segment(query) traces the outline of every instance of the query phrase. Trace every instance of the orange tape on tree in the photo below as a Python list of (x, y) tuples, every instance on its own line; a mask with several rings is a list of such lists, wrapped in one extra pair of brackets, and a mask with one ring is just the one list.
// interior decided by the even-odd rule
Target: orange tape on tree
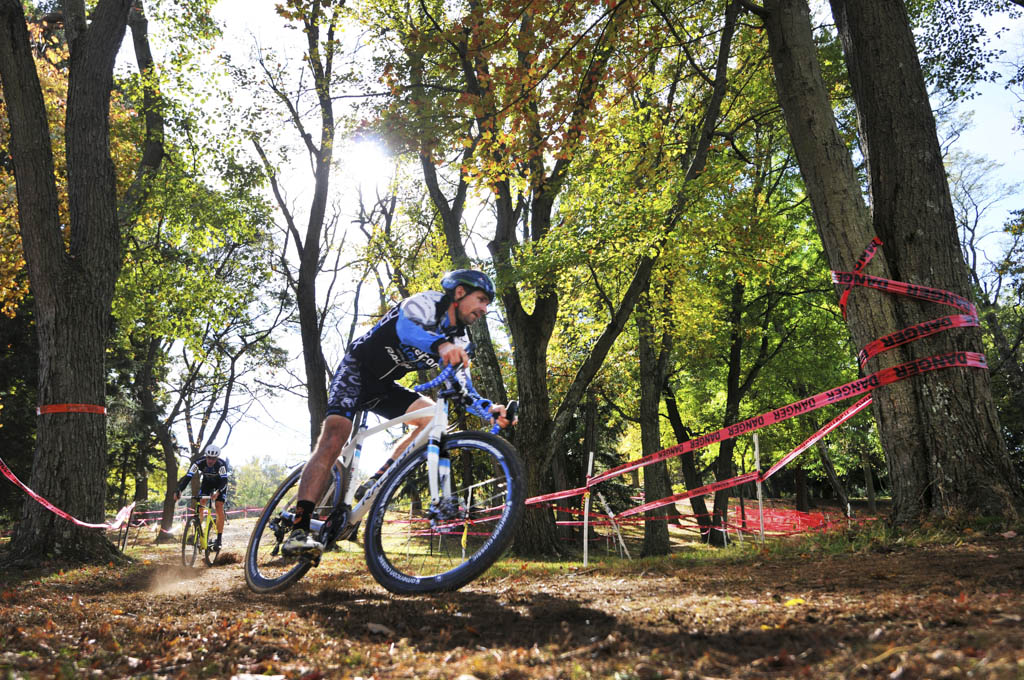
[(70, 403), (68, 404), (55, 404), (38, 406), (36, 410), (37, 415), (60, 413), (89, 413), (103, 415), (107, 414), (105, 406), (99, 405)]

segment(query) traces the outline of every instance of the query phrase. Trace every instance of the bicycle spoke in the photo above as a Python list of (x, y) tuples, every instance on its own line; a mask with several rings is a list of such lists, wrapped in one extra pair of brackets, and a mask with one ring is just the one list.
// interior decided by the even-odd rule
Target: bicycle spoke
[(431, 507), (425, 455), (402, 470), (400, 480), (386, 484), (373, 509), (372, 535), (367, 538), (367, 557), (374, 575), (387, 587), (398, 592), (459, 588), (489, 566), (508, 542), (507, 534), (517, 517), (523, 494), (519, 485), (510, 502), (509, 490), (518, 469), (518, 459), (504, 441), (473, 436), (452, 437), (445, 443), (443, 452), (451, 461), (452, 497), (435, 507)]
[[(310, 568), (311, 564), (306, 558), (286, 558), (281, 552), (281, 545), (293, 527), (292, 510), (297, 506), (299, 481), (302, 469), (295, 471), (282, 483), (268, 503), (253, 530), (246, 553), (245, 571), (247, 584), (256, 592), (271, 592), (285, 588), (299, 578)], [(332, 483), (314, 512), (322, 517), (329, 514), (337, 497), (336, 486), (339, 478), (334, 474)]]

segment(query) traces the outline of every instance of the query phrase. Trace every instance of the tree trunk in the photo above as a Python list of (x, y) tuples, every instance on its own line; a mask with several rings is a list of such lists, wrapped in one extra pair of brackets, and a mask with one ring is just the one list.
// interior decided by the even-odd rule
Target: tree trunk
[[(571, 488), (578, 485), (571, 484), (566, 473), (566, 459), (562, 456), (555, 456), (552, 460), (552, 477), (555, 489), (564, 489)], [(568, 522), (574, 519), (572, 514), (559, 510), (555, 510), (555, 516), (557, 531), (560, 540), (571, 540), (574, 536), (574, 529), (572, 525), (557, 526), (557, 522)]]
[[(726, 400), (723, 426), (728, 426), (738, 421), (740, 403), (746, 391), (741, 386), (743, 331), (741, 327), (745, 287), (738, 279), (732, 286), (730, 306), (730, 342), (729, 353), (727, 357)], [(714, 493), (713, 525), (722, 530), (709, 533), (709, 541), (712, 545), (723, 546), (727, 543), (725, 530), (728, 519), (728, 508), (731, 489), (725, 489)], [(733, 453), (735, 449), (735, 439), (731, 438), (719, 443), (719, 453), (715, 462), (716, 480), (721, 481), (734, 477)]]
[(848, 517), (852, 517), (852, 512), (848, 495), (840, 480), (828, 453), (828, 449), (823, 440), (819, 440), (816, 444), (820, 462), (821, 462), (833, 490), (836, 494), (844, 513)]
[[(900, 110), (885, 123), (874, 120), (866, 137), (877, 213), (874, 226), (863, 200), (850, 156), (839, 134), (819, 67), (806, 0), (772, 0), (765, 2), (763, 14), (780, 100), (830, 266), (848, 272), (876, 232), (886, 241), (885, 251), (872, 260), (873, 274), (968, 294), (960, 282), (962, 267), (949, 251), (959, 252), (951, 219), (939, 229), (932, 220), (941, 217), (921, 206), (942, 203), (942, 196), (923, 191), (924, 182), (911, 179), (925, 166), (931, 176), (944, 177), (940, 164), (934, 166), (917, 145), (934, 145), (934, 130), (908, 110)], [(932, 372), (876, 390), (873, 407), (892, 478), (895, 522), (911, 522), (926, 514), (948, 516), (972, 510), (1015, 516), (1022, 492), (1006, 482), (1013, 479), (1007, 456), (999, 443), (995, 414), (988, 408), (987, 373), (976, 369), (949, 369)], [(892, 77), (918, 68), (916, 61), (890, 51), (892, 41), (909, 41), (909, 32), (889, 35), (898, 18), (872, 26), (876, 40), (861, 36), (854, 41), (863, 52), (872, 54), (871, 67), (863, 70), (873, 92), (884, 93), (881, 99), (869, 96), (865, 79), (854, 85), (868, 109), (888, 103), (890, 111), (913, 105), (927, 109), (927, 98), (915, 94), (923, 84), (909, 81), (895, 88)], [(847, 326), (857, 347), (915, 322), (935, 316), (935, 308), (922, 315), (919, 303), (901, 301), (875, 291), (858, 291), (850, 297)], [(870, 371), (936, 352), (937, 348), (972, 349), (976, 333), (945, 333), (884, 354), (869, 363)], [(895, 173), (898, 156), (914, 167)], [(883, 147), (896, 153), (881, 154)]]
[(868, 507), (868, 511), (873, 514), (877, 512), (876, 495), (874, 483), (874, 478), (867, 448), (866, 447), (861, 450), (861, 456), (862, 464), (865, 480), (865, 484)]
[[(828, 452), (828, 448), (823, 438), (818, 440), (815, 446), (820, 461), (831, 486), (839, 500), (844, 513), (847, 517), (851, 517), (851, 508), (848, 495), (836, 471)], [(794, 386), (794, 393), (801, 399), (807, 398), (813, 394), (807, 386), (798, 380)], [(812, 413), (807, 416), (807, 424), (817, 432), (820, 426), (816, 415)]]
[[(455, 195), (450, 201), (441, 190), (436, 167), (427, 153), (420, 153), (420, 160), (425, 182), (432, 202), (440, 217), (450, 258), (455, 268), (467, 268), (472, 266), (463, 241), (461, 227), (468, 186), (465, 178), (460, 178)], [(477, 381), (485, 396), (496, 403), (507, 403), (508, 396), (487, 322), (486, 316), (471, 327), (472, 340), (476, 346), (475, 372), (479, 375)], [(414, 73), (413, 82), (422, 81)]]
[[(688, 441), (692, 436), (692, 431), (683, 425), (674, 395), (666, 382), (664, 388), (668, 415), (677, 443)], [(680, 461), (684, 485), (687, 490), (692, 490), (702, 486), (703, 482), (697, 469), (695, 461), (695, 452), (691, 451), (678, 457)], [(698, 496), (690, 499), (690, 505), (696, 516), (701, 536), (706, 537), (710, 535), (711, 519), (707, 509), (704, 496)]]
[[(533, 314), (528, 314), (516, 305), (506, 307), (509, 311), (509, 324), (512, 331), (514, 354), (520, 403), (520, 416), (523, 426), (517, 428), (516, 444), (528, 471), (527, 494), (538, 495), (550, 490), (548, 483), (548, 466), (539, 464), (552, 453), (550, 398), (547, 388), (547, 346), (553, 329), (557, 306), (557, 298), (552, 296), (538, 298)], [(547, 506), (529, 506), (514, 538), (514, 550), (520, 554), (550, 554), (559, 550), (553, 515)]]
[(147, 445), (144, 449), (144, 453), (139, 453), (136, 458), (136, 467), (134, 473), (134, 483), (135, 489), (132, 501), (138, 503), (143, 503), (148, 500), (149, 488), (149, 471), (147, 468), (148, 456), (154, 451)]
[(175, 501), (173, 496), (178, 476), (177, 451), (176, 444), (169, 425), (176, 418), (177, 404), (165, 421), (159, 417), (159, 409), (154, 396), (157, 388), (154, 372), (156, 356), (160, 346), (160, 338), (151, 338), (146, 353), (146, 357), (136, 374), (136, 391), (142, 407), (142, 420), (156, 437), (163, 455), (164, 472), (167, 481), (162, 506), (159, 532), (156, 538), (158, 544), (172, 539), (171, 531), (174, 521)]
[(315, 177), (313, 198), (301, 253), (296, 290), (296, 302), (298, 308), (307, 391), (307, 405), (310, 418), (310, 445), (315, 444), (327, 412), (327, 380), (328, 368), (323, 356), (321, 342), (321, 320), (316, 298), (316, 278), (320, 271), (321, 243), (329, 186), (334, 143), (334, 130), (333, 107), (329, 91), (329, 82), (318, 78), (320, 94), (321, 116), (321, 136), (320, 145), (315, 153)]
[[(955, 218), (929, 100), (905, 6), (896, 0), (832, 0), (831, 5), (843, 45), (857, 109), (870, 182), (875, 233), (885, 242), (886, 260), (895, 279), (946, 290), (971, 298), (970, 277), (960, 247)], [(876, 403), (881, 402), (879, 425), (893, 477), (894, 519), (899, 522), (914, 522), (926, 516), (943, 517), (978, 514), (1017, 520), (1024, 509), (1024, 495), (1004, 445), (986, 371), (968, 368), (930, 372), (916, 377), (898, 389), (883, 388), (876, 393)], [(926, 338), (905, 347), (910, 360), (957, 351), (983, 352), (981, 329), (967, 328)], [(901, 299), (897, 301), (897, 330), (941, 315), (939, 306)]]
[[(646, 286), (647, 305), (635, 315), (639, 339), (640, 399), (639, 415), (641, 432), (642, 457), (661, 451), (660, 422), (660, 410), (661, 386), (664, 382), (668, 355), (663, 344), (655, 338), (660, 334), (653, 326), (647, 314), (650, 308), (650, 287)], [(646, 512), (642, 556), (663, 555), (670, 553), (670, 545), (667, 521), (652, 518), (665, 515), (666, 508), (656, 508)], [(643, 471), (645, 503), (671, 496), (671, 488), (668, 475), (667, 462), (663, 461), (646, 466)]]
[(807, 477), (806, 471), (799, 467), (794, 470), (796, 491), (796, 510), (803, 512), (809, 512), (812, 506), (808, 492)]
[[(31, 50), (22, 4), (16, 0), (0, 0), (0, 68), (11, 133), (11, 155), (16, 180), (21, 236), (35, 304), (40, 356), (39, 397), (40, 405), (85, 404), (100, 406), (105, 403), (104, 353), (110, 305), (122, 259), (113, 163), (110, 158), (108, 115), (114, 61), (127, 24), (131, 0), (101, 0), (93, 10), (87, 27), (84, 4), (64, 3), (65, 30), (70, 48), (69, 87), (65, 127), (70, 225), (61, 224), (47, 116)], [(58, 412), (39, 415), (35, 458), (29, 486), (73, 516), (89, 522), (101, 522), (105, 512), (106, 456), (105, 418), (99, 414)], [(79, 528), (29, 499), (10, 545), (14, 561), (37, 561), (48, 554), (76, 561), (109, 560), (117, 552), (99, 531)], [(65, 249), (63, 227), (68, 226), (70, 244)]]
[[(598, 405), (597, 398), (593, 393), (588, 393), (582, 404), (584, 412), (584, 438), (580, 473), (577, 478), (578, 482), (575, 486), (582, 486), (586, 481), (587, 476), (590, 471), (588, 467), (592, 456), (596, 457), (599, 445), (598, 430)], [(581, 496), (571, 500), (574, 508), (583, 511), (584, 500)], [(590, 541), (590, 535), (583, 537), (583, 541)], [(589, 531), (593, 531), (592, 524)]]

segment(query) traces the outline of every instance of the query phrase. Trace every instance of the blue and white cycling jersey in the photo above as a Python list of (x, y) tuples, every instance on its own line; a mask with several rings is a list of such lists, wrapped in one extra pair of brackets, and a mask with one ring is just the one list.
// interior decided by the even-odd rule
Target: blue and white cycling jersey
[(445, 298), (442, 292), (428, 291), (411, 296), (387, 312), (371, 330), (353, 342), (349, 352), (358, 362), (364, 376), (379, 380), (395, 380), (414, 370), (438, 367), (438, 347), (446, 341), (466, 349), (470, 342), (469, 334), (465, 326), (450, 323), (447, 312), (450, 298)]
[(416, 393), (393, 382), (411, 371), (438, 368), (438, 347), (447, 341), (468, 351), (470, 339), (466, 326), (451, 323), (447, 313), (451, 301), (440, 292), (430, 291), (411, 296), (387, 312), (371, 330), (353, 342), (334, 375), (330, 387), (327, 413), (352, 419), (357, 410), (371, 410), (389, 419), (403, 414), (419, 397)]

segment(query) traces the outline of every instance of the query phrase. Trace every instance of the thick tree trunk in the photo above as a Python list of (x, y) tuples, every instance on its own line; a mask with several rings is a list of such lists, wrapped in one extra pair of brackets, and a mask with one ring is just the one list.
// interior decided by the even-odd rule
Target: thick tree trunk
[[(833, 13), (841, 36), (858, 113), (871, 186), (874, 230), (885, 243), (886, 260), (895, 279), (951, 291), (968, 298), (972, 297), (969, 275), (962, 253), (934, 121), (905, 6), (897, 0), (832, 0)], [(920, 374), (901, 390), (881, 389), (874, 398), (881, 403), (879, 424), (893, 476), (895, 520), (909, 522), (927, 515), (949, 518), (963, 513), (1002, 516), (1015, 521), (1024, 507), (1024, 496), (1005, 448), (986, 370), (954, 369)], [(906, 355), (913, 359), (961, 350), (983, 352), (980, 329), (970, 328), (929, 337), (907, 346)], [(899, 329), (949, 313), (938, 306), (900, 299), (896, 307)]]
[[(547, 347), (553, 328), (557, 307), (557, 297), (551, 296), (538, 299), (533, 314), (527, 315), (518, 305), (515, 312), (509, 311), (509, 323), (513, 338), (514, 356), (521, 409), (520, 416), (523, 426), (517, 428), (516, 445), (522, 456), (528, 472), (528, 495), (538, 495), (551, 490), (547, 465), (540, 465), (552, 452), (550, 399), (547, 387)], [(514, 540), (514, 550), (520, 554), (550, 554), (559, 550), (553, 515), (547, 506), (533, 506), (527, 508)]]
[[(113, 64), (127, 24), (130, 0), (101, 0), (93, 10), (87, 27), (84, 7), (68, 2), (64, 8), (65, 30), (71, 50), (66, 127), (70, 246), (64, 247), (46, 113), (32, 55), (22, 5), (16, 0), (0, 0), (0, 72), (8, 111), (21, 234), (35, 305), (40, 352), (39, 395), (40, 405), (79, 404), (104, 405), (104, 354), (110, 303), (119, 269), (121, 250), (114, 171), (110, 156), (108, 117)], [(75, 517), (91, 522), (103, 521), (105, 506), (106, 441), (104, 416), (90, 413), (50, 413), (39, 416), (35, 459), (28, 485)], [(33, 561), (46, 554), (74, 560), (105, 560), (117, 553), (99, 531), (82, 529), (28, 500), (10, 547), (15, 560)]]
[[(899, 16), (866, 29), (874, 39), (855, 33), (861, 53), (870, 53), (872, 58), (855, 87), (867, 108), (888, 106), (891, 116), (864, 126), (873, 129), (867, 140), (877, 218), (872, 225), (848, 151), (840, 138), (818, 63), (806, 0), (772, 0), (765, 2), (763, 14), (779, 97), (831, 268), (848, 272), (876, 232), (887, 244), (872, 262), (872, 274), (969, 294), (961, 280), (963, 267), (951, 253), (959, 253), (951, 218), (939, 227), (943, 215), (923, 206), (943, 203), (941, 188), (924, 189), (928, 180), (915, 179), (923, 166), (931, 177), (944, 181), (942, 166), (917, 146), (934, 144), (934, 129), (916, 112), (895, 108), (912, 105), (927, 108), (927, 100), (910, 80), (896, 86), (892, 78), (916, 67), (916, 61), (891, 51), (891, 42), (909, 40), (909, 33), (888, 35)], [(947, 516), (973, 510), (1015, 516), (1021, 492), (1005, 482), (1013, 479), (1007, 456), (998, 441), (998, 430), (987, 389), (987, 374), (977, 369), (946, 369), (877, 389), (873, 406), (892, 478), (895, 522), (910, 522), (927, 514)], [(943, 312), (874, 291), (858, 290), (850, 298), (847, 326), (858, 348), (874, 339)], [(881, 355), (868, 364), (871, 371), (945, 349), (975, 349), (974, 333), (945, 333)]]

